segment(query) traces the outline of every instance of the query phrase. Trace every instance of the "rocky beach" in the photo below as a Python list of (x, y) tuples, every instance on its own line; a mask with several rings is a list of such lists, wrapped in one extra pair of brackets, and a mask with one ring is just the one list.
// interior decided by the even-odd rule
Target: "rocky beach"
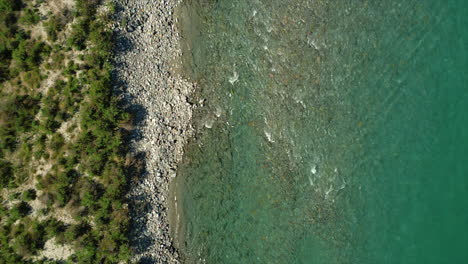
[(179, 255), (169, 232), (168, 208), (169, 200), (169, 184), (176, 175), (177, 164), (182, 158), (184, 145), (192, 133), (191, 122), (193, 106), (188, 99), (195, 86), (181, 77), (175, 71), (180, 60), (181, 52), (178, 32), (176, 28), (177, 22), (173, 11), (180, 1), (176, 0), (153, 1), (149, 0), (114, 0), (117, 9), (114, 33), (116, 40), (115, 56), (114, 60), (116, 89), (130, 106), (136, 116), (136, 127), (132, 136), (133, 155), (144, 161), (146, 170), (130, 187), (129, 197), (131, 209), (131, 243), (135, 253), (134, 261), (141, 263), (179, 263)]

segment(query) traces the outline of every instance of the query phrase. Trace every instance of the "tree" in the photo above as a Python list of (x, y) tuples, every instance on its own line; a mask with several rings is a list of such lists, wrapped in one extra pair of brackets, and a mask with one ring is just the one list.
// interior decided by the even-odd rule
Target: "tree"
[(21, 8), (22, 4), (22, 1), (20, 0), (0, 0), (0, 11), (7, 11), (5, 12), (17, 11)]
[(23, 200), (28, 201), (35, 200), (37, 196), (36, 195), (36, 191), (33, 189), (29, 189), (24, 192), (23, 193)]
[(5, 188), (9, 186), (12, 181), (13, 183), (14, 178), (13, 167), (12, 163), (5, 160), (0, 160), (0, 188)]
[(27, 203), (23, 201), (13, 207), (10, 212), (10, 220), (13, 222), (20, 218), (24, 217), (29, 214), (30, 214), (32, 209), (30, 205)]
[(28, 8), (23, 11), (24, 12), (19, 21), (27, 25), (31, 25), (35, 24), (39, 22), (40, 18), (36, 11), (32, 9)]

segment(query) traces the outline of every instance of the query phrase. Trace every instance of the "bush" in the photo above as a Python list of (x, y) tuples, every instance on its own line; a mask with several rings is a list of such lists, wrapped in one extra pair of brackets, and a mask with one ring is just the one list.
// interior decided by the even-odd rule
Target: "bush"
[(13, 192), (12, 194), (11, 192), (8, 198), (10, 200), (17, 200), (21, 197), (21, 193), (19, 192)]
[(52, 63), (51, 65), (52, 69), (59, 69), (63, 66), (62, 63), (65, 58), (64, 54), (60, 52), (56, 52), (51, 55)]
[(27, 256), (34, 255), (39, 250), (43, 248), (45, 241), (45, 236), (44, 225), (37, 221), (32, 220), (28, 222), (28, 226), (21, 224), (15, 228), (13, 232), (14, 238), (12, 245), (13, 250), (18, 254)]
[(57, 34), (60, 30), (60, 28), (64, 26), (61, 22), (59, 18), (56, 16), (52, 16), (48, 21), (44, 23), (45, 29), (48, 36), (49, 40), (54, 41), (58, 40), (57, 39)]
[[(125, 205), (125, 195), (127, 183), (126, 175), (129, 171), (124, 164), (126, 149), (123, 145), (124, 138), (119, 128), (124, 119), (130, 119), (118, 108), (118, 101), (112, 90), (110, 60), (112, 45), (112, 33), (105, 28), (112, 16), (96, 17), (97, 6), (103, 1), (95, 0), (76, 0), (73, 14), (66, 9), (56, 16), (51, 15), (43, 23), (51, 45), (33, 39), (20, 23), (30, 25), (38, 23), (41, 19), (32, 6), (42, 4), (37, 1), (26, 1), (0, 0), (0, 83), (0, 125), (0, 187), (13, 187), (21, 183), (20, 179), (37, 179), (36, 189), (40, 191), (40, 195), (33, 189), (13, 194), (9, 198), (15, 205), (8, 211), (6, 207), (0, 207), (0, 263), (24, 263), (41, 248), (46, 240), (55, 237), (59, 243), (67, 243), (75, 248), (75, 253), (68, 261), (83, 263), (124, 263), (129, 259), (131, 252), (128, 246), (128, 212)], [(52, 218), (52, 213), (57, 206), (62, 208), (80, 224), (68, 226)], [(47, 77), (45, 69), (60, 73), (55, 84), (48, 88), (47, 96), (37, 96), (44, 92), (39, 89)], [(45, 222), (38, 222), (32, 217), (28, 217), (32, 210), (27, 202), (36, 199), (47, 206), (38, 214)], [(77, 116), (66, 131), (75, 135), (67, 141), (57, 130), (71, 116)], [(35, 174), (38, 162), (41, 166), (51, 164), (45, 175)], [(77, 63), (70, 52), (71, 48), (81, 50), (79, 57), (85, 63)], [(56, 41), (61, 35), (69, 33), (66, 46), (60, 41)], [(43, 258), (37, 263), (51, 263)], [(71, 21), (71, 32), (65, 31)], [(44, 1), (43, 5), (48, 6), (50, 1)], [(20, 197), (23, 201), (18, 203)]]
[(39, 88), (40, 84), (42, 80), (39, 70), (32, 70), (34, 71), (29, 71), (24, 74), (23, 77), (24, 84), (29, 88), (31, 89), (35, 89)]
[(49, 145), (51, 149), (51, 150), (56, 151), (60, 151), (61, 149), (65, 144), (65, 140), (61, 133), (57, 133), (59, 132), (55, 133), (54, 133), (50, 141)]
[(8, 161), (2, 160), (0, 160), (0, 188), (5, 188), (10, 186), (10, 185), (14, 180), (14, 172), (12, 163)]
[(12, 219), (14, 221), (18, 219), (26, 216), (30, 214), (32, 210), (31, 206), (27, 203), (23, 201), (11, 208), (10, 216)]
[(34, 10), (29, 8), (22, 11), (24, 12), (20, 19), (19, 20), (20, 23), (23, 23), (27, 25), (32, 25), (38, 23), (40, 19), (39, 14)]
[(22, 1), (20, 0), (0, 0), (0, 11), (8, 11), (6, 12), (16, 11), (20, 9), (22, 5)]
[(26, 40), (21, 40), (17, 47), (13, 50), (12, 54), (12, 58), (13, 62), (17, 65), (14, 65), (21, 70), (21, 71), (26, 70), (26, 62), (25, 62), (28, 55), (27, 48), (28, 50), (28, 44)]
[(0, 149), (13, 151), (16, 147), (17, 143), (17, 134), (20, 133), (29, 131), (32, 127), (35, 116), (39, 108), (38, 102), (38, 98), (32, 97), (28, 95), (18, 95), (8, 98), (6, 102), (0, 104), (0, 128)]
[(87, 233), (91, 230), (91, 226), (88, 224), (84, 222), (81, 222), (81, 223), (70, 226), (69, 226), (65, 232), (64, 236), (67, 241), (69, 242), (73, 242), (79, 238), (80, 237)]
[(35, 200), (37, 196), (36, 195), (36, 191), (33, 189), (29, 189), (23, 192), (23, 197), (22, 195), (23, 200), (28, 201)]
[(62, 207), (66, 205), (70, 199), (71, 194), (70, 189), (69, 187), (63, 184), (61, 184), (56, 187), (55, 196), (57, 203), (58, 201), (58, 206)]
[(50, 238), (54, 237), (62, 233), (66, 230), (66, 227), (64, 223), (54, 218), (47, 220), (45, 224), (45, 232), (47, 237)]
[(48, 57), (51, 51), (51, 47), (47, 45), (43, 42), (36, 42), (30, 45), (30, 49), (28, 52), (28, 57), (26, 61), (27, 64), (30, 69), (37, 69), (43, 60), (44, 58)]
[(72, 31), (70, 35), (67, 40), (68, 47), (69, 46), (75, 48), (78, 50), (83, 50), (86, 46), (85, 44), (87, 39), (88, 29), (89, 25), (87, 20), (82, 20), (72, 26)]

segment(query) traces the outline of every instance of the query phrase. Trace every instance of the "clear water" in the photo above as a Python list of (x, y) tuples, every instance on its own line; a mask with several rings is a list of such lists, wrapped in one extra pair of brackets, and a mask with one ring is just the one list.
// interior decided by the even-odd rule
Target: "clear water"
[(185, 2), (185, 14), (182, 18), (183, 34), (189, 47), (185, 54), (188, 74), (200, 86), (194, 100), (201, 103), (194, 120), (197, 133), (187, 148), (185, 160), (180, 166), (176, 183), (177, 195), (182, 220), (178, 228), (179, 245), (188, 263), (464, 263), (468, 257), (468, 38), (468, 1), (404, 0), (383, 1), (239, 0), (194, 0)]

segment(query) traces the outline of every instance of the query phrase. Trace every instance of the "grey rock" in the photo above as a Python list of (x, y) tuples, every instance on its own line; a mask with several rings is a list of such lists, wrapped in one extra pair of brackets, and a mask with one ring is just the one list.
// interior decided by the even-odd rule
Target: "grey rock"
[(116, 44), (114, 62), (116, 66), (115, 82), (117, 92), (125, 94), (121, 97), (128, 99), (128, 105), (138, 106), (137, 116), (141, 116), (132, 143), (133, 153), (145, 152), (146, 172), (137, 183), (132, 185), (128, 195), (131, 211), (131, 244), (136, 254), (132, 262), (143, 260), (147, 262), (175, 264), (180, 262), (179, 254), (169, 233), (169, 224), (167, 216), (169, 182), (177, 175), (175, 169), (183, 156), (182, 150), (188, 139), (193, 133), (191, 122), (193, 106), (187, 103), (187, 99), (195, 89), (195, 85), (183, 79), (173, 72), (171, 63), (181, 56), (179, 39), (174, 16), (174, 9), (181, 0), (164, 0), (160, 1), (140, 0), (113, 0), (119, 8), (116, 21), (129, 21), (125, 28), (120, 22), (115, 24), (116, 39), (120, 41)]

